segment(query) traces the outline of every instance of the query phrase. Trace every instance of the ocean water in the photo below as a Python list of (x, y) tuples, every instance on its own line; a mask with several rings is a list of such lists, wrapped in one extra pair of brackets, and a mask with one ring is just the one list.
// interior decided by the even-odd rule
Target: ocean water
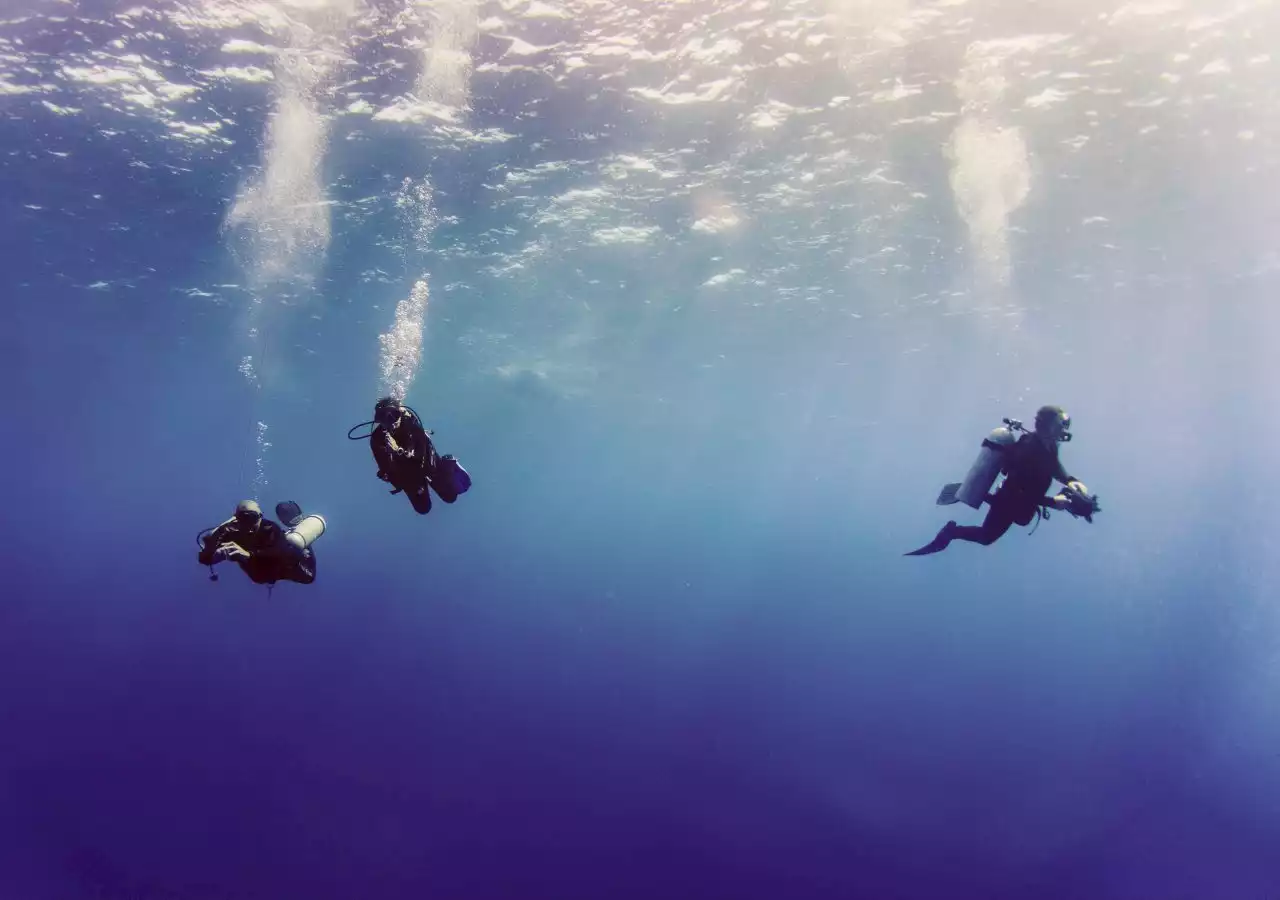
[[(0, 25), (0, 374), (5, 390), (0, 623), (0, 900), (370, 900), (498, 898), (1260, 900), (1280, 893), (1280, 557), (1270, 496), (1277, 442), (1280, 231), (1277, 6), (1272, 0), (1041, 3), (980, 0), (189, 0), (7, 0)], [(962, 477), (991, 427), (1061, 403), (1075, 420), (1063, 458), (1103, 504), (1092, 524), (1057, 512), (1037, 528), (925, 558), (903, 558), (951, 516), (976, 523), (979, 513), (933, 505), (939, 486)], [(231, 565), (211, 584), (192, 540), (244, 499), (293, 500), (327, 518), (314, 585), (254, 586)], [(401, 393), (475, 478), (470, 493), (421, 517), (377, 479), (367, 444), (344, 439), (385, 392)]]

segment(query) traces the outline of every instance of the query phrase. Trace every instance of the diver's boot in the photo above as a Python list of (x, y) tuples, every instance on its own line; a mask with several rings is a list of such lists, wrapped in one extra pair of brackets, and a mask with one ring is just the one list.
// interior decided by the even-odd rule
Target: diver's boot
[(946, 523), (930, 543), (918, 549), (904, 554), (908, 556), (917, 556), (928, 555), (939, 552), (947, 548), (953, 539), (955, 531), (958, 527), (956, 521), (952, 520)]

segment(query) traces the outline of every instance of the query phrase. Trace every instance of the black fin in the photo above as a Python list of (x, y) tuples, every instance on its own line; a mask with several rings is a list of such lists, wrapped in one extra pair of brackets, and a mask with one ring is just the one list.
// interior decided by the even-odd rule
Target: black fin
[(957, 527), (957, 522), (951, 521), (944, 526), (930, 543), (913, 551), (907, 552), (904, 556), (920, 556), (933, 554), (946, 549), (953, 539), (953, 530)]
[(278, 518), (285, 527), (292, 527), (304, 517), (300, 506), (293, 501), (283, 501), (276, 504), (275, 510)]
[(962, 483), (953, 483), (944, 485), (936, 501), (936, 505), (951, 505), (959, 502), (957, 495), (958, 491), (962, 487)]

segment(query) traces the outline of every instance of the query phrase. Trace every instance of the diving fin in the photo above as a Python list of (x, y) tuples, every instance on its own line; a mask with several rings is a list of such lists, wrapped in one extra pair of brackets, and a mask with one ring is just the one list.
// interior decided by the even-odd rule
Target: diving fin
[(459, 495), (466, 493), (473, 484), (469, 474), (453, 455), (446, 455), (441, 458), (441, 462), (446, 464), (451, 471), (451, 477), (455, 491)]
[(962, 486), (962, 483), (953, 483), (944, 485), (936, 501), (936, 505), (951, 505), (959, 502), (957, 495)]
[(956, 521), (949, 521), (938, 533), (931, 542), (913, 551), (907, 552), (904, 556), (917, 556), (930, 555), (946, 549), (953, 539), (954, 530), (957, 526)]
[(299, 505), (293, 501), (283, 501), (276, 504), (275, 510), (278, 518), (285, 527), (292, 527), (303, 518), (303, 512)]

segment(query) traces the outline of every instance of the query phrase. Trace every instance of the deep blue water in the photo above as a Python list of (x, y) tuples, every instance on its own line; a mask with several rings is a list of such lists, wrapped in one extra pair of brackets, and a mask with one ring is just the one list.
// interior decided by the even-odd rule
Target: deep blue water
[[(283, 84), (214, 79), (172, 107), (185, 122), (225, 118), (224, 143), (173, 140), (167, 120), (112, 93), (66, 70), (136, 51), (175, 85), (202, 69), (246, 63), (226, 41), (301, 42), (244, 24), (184, 31), (163, 17), (226, 6), (161, 4), (146, 29), (114, 4), (31, 5), (37, 17), (0, 26), (7, 54), (0, 93), (0, 236), (6, 293), (0, 371), (6, 390), (0, 620), (0, 900), (325, 900), (329, 898), (1036, 898), (1040, 900), (1255, 900), (1280, 892), (1280, 641), (1274, 593), (1280, 571), (1268, 485), (1276, 443), (1276, 131), (1264, 4), (1242, 6), (1220, 26), (1195, 25), (1193, 3), (1150, 33), (1047, 11), (1048, 25), (986, 3), (963, 15), (950, 6), (868, 70), (829, 55), (770, 69), (791, 38), (738, 32), (747, 88), (726, 103), (653, 104), (627, 86), (665, 86), (677, 63), (640, 57), (598, 83), (546, 74), (623, 21), (587, 5), (561, 20), (517, 6), (463, 4), (483, 25), (474, 38), (464, 138), (345, 111), (358, 90), (386, 109), (414, 77), (412, 45), (379, 32), (399, 4), (370, 4), (342, 34), (350, 62), (317, 91), (330, 129), (316, 154), (332, 233), (274, 283), (258, 277), (275, 218), (229, 228), (232, 207), (274, 156), (265, 132)], [(916, 127), (866, 92), (919, 81), (910, 111), (961, 110), (953, 83), (971, 42), (1035, 29), (1068, 33), (1089, 59), (1131, 49), (1089, 76), (1094, 95), (1048, 107), (1006, 103), (1029, 148), (1030, 192), (1008, 212), (1009, 279), (988, 279), (952, 190), (948, 117)], [(1063, 459), (1102, 499), (1092, 525), (1057, 512), (1035, 531), (906, 560), (952, 513), (932, 506), (939, 485), (962, 476), (988, 429), (1050, 401), (1068, 406), (1076, 425)], [(343, 439), (381, 393), (379, 337), (422, 275), (431, 281), (422, 360), (407, 398), (476, 479), (471, 493), (420, 518), (376, 478), (367, 445)], [(226, 565), (217, 584), (196, 563), (193, 536), (249, 497), (293, 500), (327, 517), (315, 585), (257, 588)], [(654, 6), (669, 17), (640, 35), (657, 48), (749, 18), (746, 4)], [(393, 201), (404, 180), (431, 186), (435, 227), (421, 243)], [(767, 101), (819, 108), (836, 95), (855, 99), (768, 130), (742, 124)], [(733, 201), (745, 226), (707, 235), (705, 183)], [(840, 6), (798, 3), (753, 14), (767, 22), (828, 16)], [(496, 70), (515, 34), (545, 50), (526, 69)], [(1053, 56), (1009, 70), (1021, 98), (1036, 67), (1089, 68)], [(1230, 60), (1230, 80), (1199, 87), (1195, 77), (1216, 55)], [(1193, 57), (1185, 82), (1159, 78), (1179, 47)], [(675, 174), (609, 175), (639, 158)], [(856, 15), (835, 42), (872, 40)], [(621, 226), (653, 228), (645, 240), (608, 239)]]

